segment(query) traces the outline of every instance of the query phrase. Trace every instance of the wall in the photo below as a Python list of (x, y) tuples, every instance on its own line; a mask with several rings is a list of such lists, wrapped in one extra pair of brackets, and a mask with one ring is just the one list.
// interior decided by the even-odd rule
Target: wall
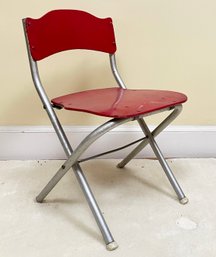
[[(1, 44), (0, 53), (1, 73), (0, 80), (1, 90), (0, 99), (1, 103), (0, 118), (0, 125), (47, 125), (49, 122), (35, 93), (30, 75), (22, 27), (21, 19), (28, 16), (39, 17), (51, 9), (59, 9), (68, 8), (85, 10), (99, 17), (111, 16), (114, 22), (118, 47), (117, 60), (120, 71), (129, 88), (149, 88), (174, 90), (184, 92), (188, 95), (189, 99), (182, 114), (177, 120), (175, 124), (182, 125), (215, 125), (216, 121), (215, 111), (216, 107), (216, 77), (215, 73), (216, 61), (216, 17), (215, 13), (216, 7), (216, 2), (212, 0), (183, 0), (179, 1), (167, 0), (133, 0), (86, 1), (60, 0), (44, 1), (40, 0), (32, 1), (20, 0), (22, 1), (1, 1), (0, 8), (1, 32)], [(74, 90), (98, 87), (102, 84), (106, 86), (112, 86), (114, 81), (108, 68), (108, 57), (98, 53), (88, 54), (73, 51), (54, 56), (40, 64), (42, 78), (51, 97)], [(99, 123), (103, 118), (77, 114), (72, 115), (68, 112), (61, 112), (60, 117), (65, 125), (93, 125)], [(156, 120), (152, 119), (149, 123), (154, 124)]]

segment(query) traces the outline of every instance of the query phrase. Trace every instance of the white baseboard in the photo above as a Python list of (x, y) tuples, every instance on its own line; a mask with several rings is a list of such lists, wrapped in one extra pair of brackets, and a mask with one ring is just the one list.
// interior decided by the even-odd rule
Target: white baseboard
[[(52, 128), (45, 126), (16, 126), (6, 127), (2, 126), (0, 129), (0, 160), (8, 160), (19, 159), (23, 160), (34, 159), (65, 159), (65, 156), (61, 146)], [(180, 158), (202, 158), (204, 157), (209, 158), (216, 157), (216, 126), (171, 126), (159, 135), (156, 139), (165, 157)], [(87, 151), (84, 156), (92, 155), (126, 144), (143, 136), (138, 127), (130, 126), (122, 126), (115, 129), (95, 142)], [(64, 128), (71, 142), (74, 148), (86, 135), (92, 131), (95, 127), (91, 126), (72, 126)], [(102, 158), (123, 158), (133, 148), (127, 148), (128, 149), (108, 155)], [(155, 157), (148, 145), (136, 158), (151, 157)]]

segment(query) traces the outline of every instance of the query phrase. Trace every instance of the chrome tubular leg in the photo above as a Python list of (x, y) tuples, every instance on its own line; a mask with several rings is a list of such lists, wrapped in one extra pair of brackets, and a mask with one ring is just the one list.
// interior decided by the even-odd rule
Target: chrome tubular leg
[[(177, 105), (179, 106), (175, 106), (175, 107), (171, 114), (165, 119), (153, 130), (152, 134), (154, 137), (161, 133), (181, 112), (182, 108), (182, 105)], [(145, 138), (139, 145), (120, 162), (117, 166), (118, 168), (122, 168), (128, 163), (149, 143), (148, 138)]]
[(169, 166), (159, 148), (150, 131), (148, 127), (143, 119), (138, 119), (138, 122), (141, 128), (145, 134), (148, 138), (149, 139), (149, 143), (151, 146), (163, 169), (173, 188), (176, 193), (181, 204), (186, 204), (188, 201), (176, 179)]
[(130, 153), (119, 163), (117, 165), (118, 168), (124, 168), (127, 163), (128, 163), (141, 151), (149, 142), (148, 138), (144, 138), (146, 139), (142, 139), (144, 140)]
[(99, 127), (87, 136), (79, 145), (73, 153), (72, 150), (67, 139), (65, 134), (64, 134), (62, 129), (56, 131), (58, 135), (68, 157), (68, 159), (61, 167), (58, 171), (41, 192), (36, 199), (38, 202), (42, 202), (43, 200), (70, 168), (72, 167), (81, 188), (86, 198), (90, 208), (94, 216), (106, 244), (108, 250), (115, 250), (118, 246), (116, 242), (115, 242), (105, 221), (91, 190), (83, 173), (79, 164), (77, 164), (77, 160), (82, 153), (98, 138), (113, 128), (126, 122), (132, 120), (130, 119), (120, 119), (116, 120), (114, 119), (106, 123)]
[(43, 189), (36, 198), (36, 201), (40, 203), (44, 200), (44, 199), (55, 186), (66, 173), (69, 170), (66, 170), (62, 169), (58, 171), (54, 176)]
[(98, 226), (101, 232), (105, 242), (108, 250), (115, 250), (118, 246), (116, 242), (114, 240), (107, 225), (101, 212), (96, 201), (92, 192), (84, 175), (79, 165), (77, 164), (73, 166), (73, 167), (76, 177), (85, 196), (91, 210), (94, 216)]

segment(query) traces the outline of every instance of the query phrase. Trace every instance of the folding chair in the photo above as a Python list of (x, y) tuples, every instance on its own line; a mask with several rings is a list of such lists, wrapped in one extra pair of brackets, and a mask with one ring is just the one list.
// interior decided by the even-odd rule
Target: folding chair
[[(185, 95), (177, 92), (158, 90), (133, 90), (127, 89), (118, 72), (115, 59), (116, 45), (113, 26), (111, 18), (102, 19), (94, 16), (86, 12), (77, 10), (56, 10), (49, 12), (39, 19), (25, 18), (23, 22), (32, 77), (35, 87), (45, 109), (67, 156), (67, 159), (37, 197), (37, 202), (42, 202), (44, 199), (70, 168), (72, 168), (101, 232), (108, 250), (113, 250), (118, 247), (108, 227), (85, 177), (79, 163), (105, 154), (119, 150), (137, 143), (140, 143), (118, 164), (118, 168), (122, 168), (143, 149), (146, 145), (150, 145), (154, 152), (173, 188), (181, 204), (186, 204), (188, 200), (183, 192), (161, 152), (154, 138), (165, 129), (180, 113), (182, 109), (182, 104), (188, 99)], [(55, 98), (50, 101), (41, 82), (37, 66), (37, 62), (53, 54), (63, 51), (74, 49), (83, 49), (99, 51), (109, 54), (110, 63), (111, 69), (118, 86), (111, 88), (104, 88), (77, 92)], [(56, 108), (84, 112), (105, 117), (112, 118), (97, 128), (84, 139), (75, 150), (73, 150), (58, 119), (54, 109)], [(106, 133), (118, 126), (131, 121), (137, 121), (144, 134), (144, 137), (126, 145), (85, 159), (81, 159), (82, 155), (91, 144)], [(143, 117), (166, 111), (172, 111), (151, 133)]]

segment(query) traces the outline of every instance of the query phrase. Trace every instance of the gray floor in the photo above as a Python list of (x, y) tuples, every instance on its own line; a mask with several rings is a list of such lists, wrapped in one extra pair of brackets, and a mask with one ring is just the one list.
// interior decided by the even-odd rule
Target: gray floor
[(82, 165), (104, 215), (115, 239), (119, 243), (119, 248), (111, 253), (106, 250), (97, 227), (72, 173), (68, 173), (47, 198), (45, 203), (39, 204), (34, 201), (35, 197), (62, 163), (62, 161), (0, 161), (0, 257), (59, 257), (86, 256), (91, 257), (112, 256), (131, 257), (135, 256), (158, 257), (216, 257), (216, 159), (178, 159), (168, 161), (190, 201), (188, 205), (180, 205), (176, 199), (175, 195), (157, 161), (151, 160), (134, 160), (124, 169), (120, 170), (115, 167), (117, 160), (104, 160), (90, 161)]

